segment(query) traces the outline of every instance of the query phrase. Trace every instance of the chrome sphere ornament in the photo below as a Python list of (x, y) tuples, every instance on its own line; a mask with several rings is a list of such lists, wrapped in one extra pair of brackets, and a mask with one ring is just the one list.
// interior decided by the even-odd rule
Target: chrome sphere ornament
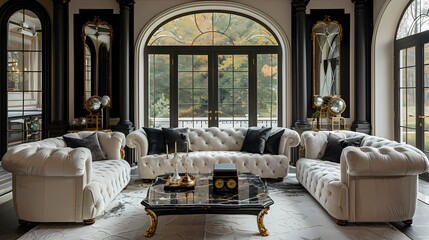
[(342, 98), (338, 97), (332, 97), (329, 102), (328, 104), (329, 108), (328, 106), (330, 112), (335, 115), (339, 115), (345, 111), (346, 107), (345, 101)]
[(104, 95), (101, 99), (101, 105), (104, 107), (108, 106), (110, 102), (110, 97), (108, 95)]
[(321, 97), (323, 96), (317, 95), (313, 97), (313, 106), (316, 108), (321, 108), (324, 102), (323, 98)]
[(78, 120), (78, 124), (81, 125), (81, 126), (86, 125), (86, 118), (84, 117), (80, 117)]
[(88, 98), (86, 102), (85, 103), (85, 107), (90, 113), (94, 113), (99, 111), (102, 107), (101, 98), (98, 96), (93, 96), (89, 98)]

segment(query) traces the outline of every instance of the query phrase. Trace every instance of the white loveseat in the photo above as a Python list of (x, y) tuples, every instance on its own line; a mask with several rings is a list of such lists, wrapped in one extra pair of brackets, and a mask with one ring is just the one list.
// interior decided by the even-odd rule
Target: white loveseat
[[(247, 132), (247, 128), (225, 128), (211, 127), (209, 128), (189, 128), (189, 143), (192, 150), (189, 154), (189, 167), (188, 171), (192, 173), (210, 173), (213, 169), (214, 163), (235, 163), (236, 167), (239, 172), (250, 172), (263, 178), (277, 178), (281, 179), (287, 176), (288, 172), (290, 159), (289, 156), (291, 147), (298, 146), (300, 139), (299, 134), (295, 131), (285, 128), (279, 144), (279, 155), (251, 153), (240, 151)], [(127, 146), (136, 150), (136, 157), (140, 178), (145, 179), (153, 179), (157, 176), (162, 174), (174, 172), (172, 161), (165, 161), (166, 154), (156, 154), (148, 155), (148, 139), (143, 129), (138, 129), (126, 136), (126, 140)], [(185, 172), (185, 163), (181, 162), (179, 168), (179, 172)], [(180, 153), (177, 155), (181, 156), (186, 153)], [(280, 129), (272, 129), (275, 131)]]
[(418, 188), (418, 174), (428, 171), (429, 167), (428, 159), (424, 153), (412, 146), (378, 137), (350, 131), (330, 132), (343, 138), (347, 138), (359, 136), (363, 137), (360, 147), (349, 146), (343, 149), (340, 158), (340, 163), (321, 160), (327, 146), (329, 131), (322, 131), (318, 132), (308, 131), (301, 134), (301, 152), (302, 156), (297, 162), (296, 168), (298, 180), (332, 217), (336, 218), (338, 224), (344, 225), (348, 222), (383, 222), (402, 221), (407, 224), (411, 224), (416, 205)]
[[(44, 139), (40, 141), (22, 144), (9, 149), (3, 157), (2, 162), (2, 167), (13, 174), (13, 198), (16, 214), (21, 223), (28, 221), (35, 222), (82, 222), (89, 224), (94, 223), (94, 218), (104, 213), (105, 209), (109, 204), (130, 181), (130, 167), (127, 161), (123, 160), (122, 150), (125, 145), (125, 134), (118, 132), (97, 132), (98, 139), (101, 147), (108, 160), (92, 161), (92, 156), (89, 149), (81, 147), (75, 149), (67, 147), (62, 137)], [(64, 135), (75, 138), (85, 138), (93, 132), (80, 132)]]

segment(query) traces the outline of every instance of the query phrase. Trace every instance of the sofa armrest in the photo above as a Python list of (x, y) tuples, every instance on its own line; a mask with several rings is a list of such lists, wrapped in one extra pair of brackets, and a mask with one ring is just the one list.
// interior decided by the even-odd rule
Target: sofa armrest
[(353, 176), (393, 176), (416, 175), (429, 170), (429, 161), (425, 154), (420, 151), (416, 151), (405, 144), (402, 144), (394, 147), (380, 147), (380, 148), (364, 146), (365, 147), (348, 147), (343, 150), (341, 157), (341, 170), (347, 172), (342, 172), (342, 177), (344, 173)]
[(137, 158), (143, 157), (143, 156), (147, 155), (148, 149), (148, 140), (146, 135), (143, 129), (137, 129), (126, 136), (126, 145), (130, 148), (135, 148), (135, 154)]
[(292, 130), (287, 128), (284, 128), (285, 130), (280, 140), (279, 147), (279, 154), (282, 154), (290, 158), (290, 148), (298, 146), (300, 142), (300, 137), (297, 131)]
[(89, 178), (92, 158), (90, 150), (86, 148), (77, 148), (73, 149), (68, 147), (58, 148), (39, 147), (26, 144), (22, 144), (8, 150), (2, 159), (2, 167), (6, 170), (14, 174), (22, 175), (43, 176), (83, 176), (86, 171)]

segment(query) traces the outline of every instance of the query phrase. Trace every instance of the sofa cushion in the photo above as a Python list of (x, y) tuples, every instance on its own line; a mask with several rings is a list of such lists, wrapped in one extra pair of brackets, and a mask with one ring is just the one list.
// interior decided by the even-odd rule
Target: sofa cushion
[(327, 145), (324, 154), (321, 158), (322, 160), (340, 163), (340, 160), (341, 154), (344, 148), (350, 146), (358, 147), (360, 144), (363, 138), (363, 136), (359, 136), (347, 138), (342, 138), (339, 136), (335, 134), (331, 133), (329, 133), (327, 141)]
[(241, 151), (245, 151), (251, 153), (255, 153), (264, 154), (265, 144), (270, 134), (271, 128), (249, 128), (247, 131), (243, 144)]
[(266, 142), (265, 145), (264, 153), (277, 154), (278, 154), (279, 148), (279, 144), (282, 136), (285, 131), (285, 129), (280, 130), (275, 132), (272, 132)]
[(67, 146), (72, 148), (83, 147), (87, 148), (91, 151), (92, 159), (93, 161), (106, 159), (106, 158), (100, 146), (98, 138), (96, 132), (95, 132), (90, 135), (82, 139), (64, 136), (63, 137), (64, 141), (66, 142)]
[[(212, 172), (215, 163), (235, 163), (238, 172), (243, 173), (250, 172), (264, 178), (278, 178), (285, 177), (288, 171), (289, 161), (288, 157), (284, 155), (259, 154), (237, 151), (196, 151), (190, 152), (186, 161), (182, 160), (178, 162), (180, 172), (184, 172), (187, 167), (190, 173), (208, 173)], [(153, 155), (146, 155), (137, 160), (137, 162), (141, 176), (152, 179), (159, 175), (174, 172), (172, 157), (171, 155), (167, 161), (164, 154), (157, 154)], [(178, 156), (180, 158), (186, 155), (185, 153), (179, 153)]]
[(154, 154), (165, 153), (166, 151), (166, 144), (164, 136), (164, 133), (162, 129), (153, 128), (149, 128), (143, 127), (144, 132), (145, 131), (148, 141), (148, 153), (146, 154)]
[(189, 146), (189, 129), (187, 128), (162, 128), (162, 130), (164, 134), (165, 141), (168, 146), (168, 150), (170, 153), (174, 153), (176, 142), (177, 144), (177, 152), (186, 152), (191, 151), (190, 147)]

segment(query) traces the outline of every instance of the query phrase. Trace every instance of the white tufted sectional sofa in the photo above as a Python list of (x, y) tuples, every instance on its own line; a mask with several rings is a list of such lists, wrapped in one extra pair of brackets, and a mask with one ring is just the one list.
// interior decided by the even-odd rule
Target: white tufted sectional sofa
[[(249, 153), (240, 151), (248, 128), (222, 128), (212, 127), (210, 128), (189, 128), (189, 135), (190, 147), (193, 151), (189, 153), (189, 167), (188, 171), (192, 173), (210, 173), (213, 169), (214, 163), (235, 163), (236, 167), (239, 172), (250, 172), (265, 178), (283, 178), (287, 176), (289, 167), (289, 159), (290, 148), (298, 145), (300, 141), (299, 134), (295, 131), (286, 128), (281, 138), (279, 145), (279, 155)], [(159, 154), (147, 155), (148, 149), (148, 141), (145, 133), (143, 129), (138, 129), (126, 136), (126, 140), (127, 146), (136, 150), (136, 159), (139, 171), (140, 178), (145, 179), (153, 179), (157, 176), (167, 173), (175, 172), (171, 161), (165, 161), (165, 154)], [(185, 172), (185, 163), (181, 162), (179, 168), (179, 172)], [(179, 153), (180, 157), (186, 153)]]
[[(26, 221), (37, 222), (84, 222), (88, 224), (94, 223), (94, 218), (102, 214), (109, 204), (130, 181), (130, 167), (127, 161), (122, 160), (122, 150), (125, 145), (125, 134), (118, 132), (97, 132), (101, 148), (109, 160), (92, 161), (90, 149), (80, 147), (74, 149), (67, 147), (62, 137), (44, 139), (40, 141), (22, 144), (9, 149), (3, 157), (1, 166), (6, 170), (13, 173), (13, 198), (16, 214), (22, 224)], [(94, 132), (81, 132), (77, 133), (70, 133), (64, 136), (79, 138), (85, 138)]]
[(428, 159), (425, 154), (413, 146), (361, 133), (349, 131), (331, 132), (344, 138), (359, 136), (364, 136), (360, 147), (347, 147), (342, 152), (340, 163), (320, 160), (326, 148), (329, 131), (322, 131), (318, 132), (308, 131), (301, 134), (301, 151), (302, 157), (297, 162), (296, 168), (298, 180), (332, 217), (336, 218), (338, 224), (344, 225), (348, 222), (383, 222), (402, 221), (407, 224), (411, 224), (416, 205), (418, 188), (418, 174), (428, 171), (429, 167)]

